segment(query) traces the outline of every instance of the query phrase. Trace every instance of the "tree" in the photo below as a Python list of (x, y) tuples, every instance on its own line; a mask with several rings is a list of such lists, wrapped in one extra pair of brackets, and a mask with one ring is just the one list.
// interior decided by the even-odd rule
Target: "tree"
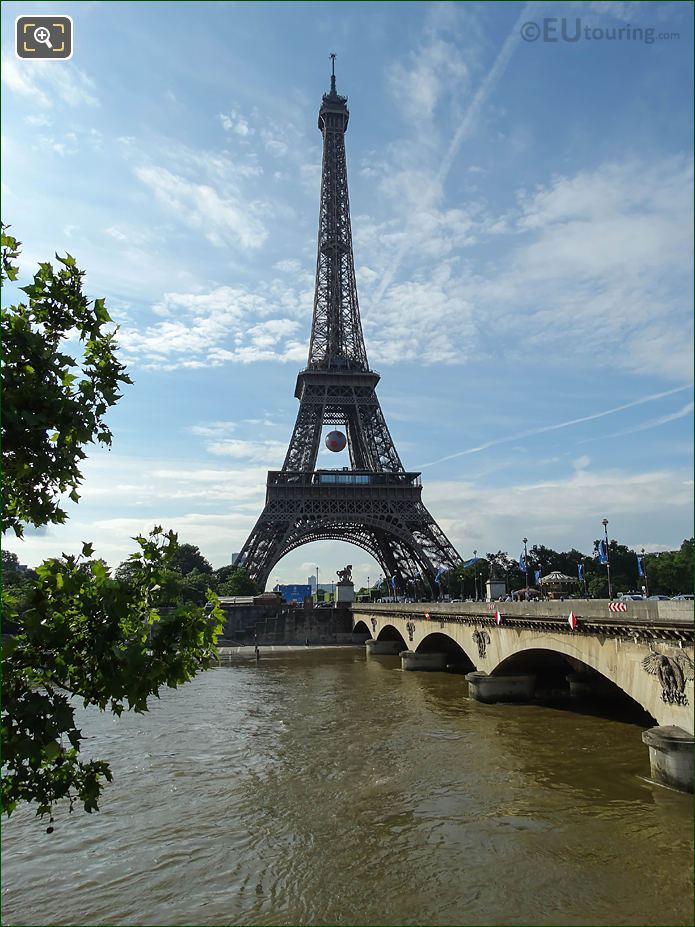
[[(164, 617), (157, 614), (161, 584), (177, 548), (176, 535), (156, 527), (149, 537), (139, 537), (126, 575), (112, 577), (104, 561), (94, 558), (92, 544), (84, 544), (80, 557), (62, 555), (39, 565), (20, 608), (16, 595), (2, 594), (4, 628), (16, 627), (15, 635), (3, 641), (2, 704), (3, 774), (0, 811), (10, 815), (20, 802), (35, 802), (38, 816), (51, 813), (55, 802), (66, 798), (71, 809), (78, 800), (88, 812), (96, 810), (104, 782), (112, 780), (108, 763), (98, 759), (84, 761), (71, 696), (120, 716), (123, 710), (146, 711), (148, 698), (165, 686), (176, 687), (209, 665), (223, 620), (218, 606), (207, 616), (202, 607), (180, 606)], [(2, 309), (2, 331), (5, 356), (2, 423), (5, 504), (2, 527), (21, 535), (23, 524), (62, 523), (67, 516), (60, 506), (60, 495), (68, 490), (76, 502), (85, 447), (95, 441), (110, 445), (112, 436), (102, 417), (119, 398), (118, 385), (131, 382), (116, 357), (115, 333), (104, 329), (111, 322), (102, 299), (89, 303), (81, 292), (82, 273), (67, 254), (57, 275), (49, 263), (41, 264), (33, 285), (25, 288), (30, 303)], [(5, 234), (3, 225), (1, 280), (17, 280), (18, 268), (12, 263), (20, 251), (16, 240)], [(83, 346), (80, 360), (61, 352), (62, 343), (73, 338)], [(11, 555), (2, 558), (6, 575), (17, 576), (18, 561)]]
[(680, 550), (657, 553), (645, 556), (645, 565), (650, 593), (672, 595), (693, 592), (693, 559), (695, 551), (695, 539), (683, 540)]
[[(51, 263), (41, 263), (31, 285), (19, 288), (30, 297), (28, 302), (2, 307), (0, 319), (4, 352), (3, 385), (2, 460), (5, 494), (1, 531), (11, 528), (21, 537), (24, 522), (38, 526), (66, 521), (67, 513), (60, 506), (60, 495), (66, 493), (76, 502), (82, 478), (80, 467), (88, 444), (95, 442), (110, 446), (113, 436), (104, 421), (105, 412), (120, 399), (120, 385), (132, 382), (116, 356), (115, 330), (102, 298), (91, 303), (82, 292), (83, 272), (78, 269), (73, 256), (55, 257), (62, 266), (56, 274)], [(19, 243), (2, 226), (2, 268), (0, 280), (16, 281), (19, 269), (12, 262), (19, 256)]]
[(234, 596), (253, 595), (257, 594), (257, 587), (255, 582), (249, 575), (245, 568), (241, 567), (232, 567), (230, 571), (226, 573), (223, 581), (218, 584), (217, 591), (219, 595), (228, 596)]
[(198, 547), (188, 543), (184, 543), (179, 545), (176, 551), (172, 556), (170, 563), (170, 568), (179, 572), (184, 576), (190, 573), (194, 570), (207, 574), (212, 574), (213, 570), (209, 562), (201, 553)]
[(443, 578), (443, 586), (451, 597), (472, 598), (484, 596), (485, 592), (485, 584), (489, 576), (490, 565), (487, 559), (481, 558), (474, 558), (475, 562), (468, 562), (444, 574)]

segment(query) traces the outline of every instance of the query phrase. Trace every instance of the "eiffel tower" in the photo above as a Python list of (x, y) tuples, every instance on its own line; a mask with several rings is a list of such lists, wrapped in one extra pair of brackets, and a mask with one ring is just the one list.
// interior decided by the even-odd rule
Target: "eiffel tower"
[[(336, 539), (352, 543), (368, 551), (401, 591), (431, 591), (439, 570), (458, 566), (462, 560), (421, 500), (421, 473), (405, 471), (393, 442), (375, 391), (380, 375), (369, 367), (360, 320), (354, 266), (344, 138), (349, 118), (347, 99), (336, 92), (335, 55), (332, 55), (331, 91), (323, 96), (317, 123), (323, 137), (323, 158), (315, 292), (308, 365), (298, 374), (295, 392), (300, 407), (282, 469), (268, 472), (265, 507), (235, 563), (241, 563), (262, 590), (275, 564), (290, 551), (312, 541)], [(345, 429), (351, 467), (342, 469), (315, 469), (324, 425), (338, 425)]]

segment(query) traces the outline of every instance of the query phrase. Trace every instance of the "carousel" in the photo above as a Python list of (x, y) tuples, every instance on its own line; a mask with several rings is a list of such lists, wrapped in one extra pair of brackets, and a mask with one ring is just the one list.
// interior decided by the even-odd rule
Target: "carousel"
[(563, 574), (558, 571), (554, 571), (541, 578), (540, 585), (544, 595), (553, 600), (558, 600), (568, 596), (576, 592), (580, 581), (576, 578)]

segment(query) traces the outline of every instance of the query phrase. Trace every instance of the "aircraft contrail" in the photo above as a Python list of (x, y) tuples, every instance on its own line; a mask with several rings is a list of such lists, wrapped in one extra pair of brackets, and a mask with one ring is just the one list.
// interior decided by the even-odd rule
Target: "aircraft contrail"
[[(469, 105), (467, 110), (446, 151), (436, 176), (436, 183), (440, 188), (447, 176), (464, 139), (471, 129), (480, 110), (491, 94), (502, 76), (520, 39), (520, 28), (531, 16), (538, 3), (533, 1), (525, 6), (513, 28), (507, 37), (492, 67), (483, 80)], [(407, 234), (404, 241), (378, 286), (370, 306), (370, 312), (379, 303), (386, 289), (390, 286), (403, 258), (410, 247)]]
[(466, 449), (440, 458), (434, 461), (420, 465), (417, 469), (423, 469), (455, 458), (480, 452), (494, 446), (565, 428), (604, 417), (637, 406), (669, 396), (692, 388), (692, 383), (669, 390), (652, 394), (607, 410), (602, 411), (578, 418), (494, 439), (472, 448)]

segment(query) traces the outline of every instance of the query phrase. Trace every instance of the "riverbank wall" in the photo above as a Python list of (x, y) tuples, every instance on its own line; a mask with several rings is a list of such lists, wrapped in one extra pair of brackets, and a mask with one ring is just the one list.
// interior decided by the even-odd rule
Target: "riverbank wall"
[(235, 646), (254, 643), (269, 645), (294, 644), (348, 644), (353, 642), (352, 613), (349, 608), (294, 608), (280, 604), (273, 606), (263, 605), (223, 606), (225, 622), (219, 644)]

